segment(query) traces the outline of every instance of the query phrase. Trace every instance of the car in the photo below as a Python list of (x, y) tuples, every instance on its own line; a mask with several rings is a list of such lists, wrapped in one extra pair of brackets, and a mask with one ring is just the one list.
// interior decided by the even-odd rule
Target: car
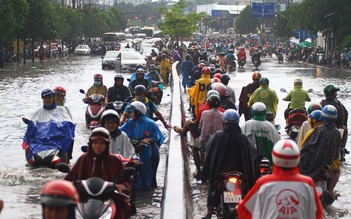
[(110, 69), (115, 69), (117, 57), (120, 53), (120, 51), (108, 51), (106, 52), (104, 57), (100, 57), (102, 58), (102, 68), (103, 70)]
[(116, 63), (116, 71), (120, 73), (129, 72), (135, 72), (136, 70), (136, 66), (138, 65), (142, 65), (145, 70), (146, 68), (146, 62), (142, 55), (138, 52), (126, 51), (120, 51), (122, 52), (118, 55)]
[(74, 54), (77, 55), (89, 55), (91, 51), (90, 47), (87, 45), (86, 45), (80, 44), (82, 45), (78, 45), (74, 51)]

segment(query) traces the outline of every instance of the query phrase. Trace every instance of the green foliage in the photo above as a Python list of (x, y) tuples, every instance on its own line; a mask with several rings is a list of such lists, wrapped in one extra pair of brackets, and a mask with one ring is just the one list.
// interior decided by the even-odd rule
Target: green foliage
[(186, 6), (185, 0), (181, 0), (175, 4), (170, 8), (164, 6), (159, 8), (159, 11), (165, 18), (163, 22), (159, 22), (157, 25), (162, 31), (166, 35), (170, 35), (168, 36), (175, 37), (178, 41), (180, 37), (186, 37), (191, 36), (194, 31), (198, 29), (197, 23), (204, 17), (205, 17), (205, 13), (192, 13), (184, 14), (184, 10)]
[(237, 33), (243, 34), (252, 33), (256, 32), (256, 30), (260, 23), (260, 19), (256, 18), (252, 16), (252, 10), (251, 6), (247, 6), (244, 10), (240, 12), (239, 16), (235, 19), (235, 26)]
[(0, 13), (2, 16), (0, 20), (0, 28), (1, 32), (0, 37), (0, 41), (10, 39), (14, 31), (15, 25), (14, 7), (13, 2), (12, 0), (2, 0), (1, 2)]

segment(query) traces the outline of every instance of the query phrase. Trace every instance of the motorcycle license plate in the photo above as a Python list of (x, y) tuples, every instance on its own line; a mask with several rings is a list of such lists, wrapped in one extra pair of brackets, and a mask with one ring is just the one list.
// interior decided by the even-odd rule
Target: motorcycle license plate
[(321, 191), (326, 191), (327, 189), (327, 181), (323, 180), (319, 181), (315, 181), (315, 186), (317, 187), (319, 187), (323, 190)]
[(232, 192), (224, 191), (223, 194), (224, 199), (224, 203), (239, 203), (242, 199), (242, 198), (241, 194), (235, 194)]

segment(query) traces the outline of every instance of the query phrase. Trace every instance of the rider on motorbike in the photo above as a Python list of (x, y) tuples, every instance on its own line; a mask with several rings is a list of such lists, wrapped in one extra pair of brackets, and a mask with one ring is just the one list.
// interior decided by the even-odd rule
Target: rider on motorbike
[(234, 100), (228, 95), (226, 86), (222, 83), (220, 82), (215, 83), (211, 84), (212, 89), (216, 90), (219, 93), (221, 101), (220, 106), (221, 107), (227, 110), (228, 109), (235, 109), (236, 111), (236, 108)]
[(272, 150), (275, 143), (280, 140), (280, 136), (277, 130), (274, 125), (266, 120), (266, 107), (262, 102), (257, 102), (253, 104), (251, 109), (253, 118), (245, 123), (241, 128), (242, 132), (247, 135), (251, 134), (255, 134), (257, 138), (258, 148), (262, 155), (268, 159), (272, 162)]
[(338, 112), (338, 116), (335, 121), (336, 127), (339, 129), (343, 129), (342, 142), (343, 154), (343, 158), (342, 158), (344, 161), (344, 157), (345, 153), (350, 153), (345, 148), (348, 136), (348, 130), (347, 126), (348, 116), (348, 112), (346, 108), (337, 98), (337, 93), (340, 89), (336, 87), (332, 84), (328, 84), (324, 89), (324, 92), (326, 99), (322, 100), (320, 104), (323, 106), (328, 105), (332, 105), (336, 108)]
[(145, 104), (147, 110), (146, 111), (146, 116), (149, 118), (153, 118), (153, 114), (155, 114), (160, 120), (163, 124), (165, 128), (172, 128), (172, 126), (168, 124), (167, 123), (164, 118), (162, 114), (158, 111), (156, 105), (146, 97), (147, 92), (145, 87), (142, 85), (137, 85), (135, 88), (135, 97), (130, 101), (122, 115), (120, 121), (120, 125), (121, 125), (127, 120), (128, 120), (130, 113), (130, 108), (127, 107), (132, 103), (136, 101), (139, 101)]
[(105, 99), (105, 101), (106, 103), (118, 101), (125, 101), (131, 97), (131, 94), (129, 89), (127, 86), (123, 85), (124, 79), (123, 75), (119, 74), (116, 74), (114, 78), (114, 86), (108, 88), (107, 96)]
[(230, 49), (227, 55), (226, 54), (227, 61), (228, 59), (228, 64), (231, 65), (231, 66), (235, 72), (236, 68), (236, 64), (235, 61), (236, 59), (234, 53), (234, 49)]
[(22, 118), (23, 122), (27, 124), (28, 126), (23, 140), (22, 147), (25, 151), (26, 157), (29, 164), (32, 160), (32, 155), (39, 152), (49, 148), (54, 149), (60, 148), (60, 154), (63, 161), (67, 158), (66, 154), (69, 149), (73, 144), (74, 133), (75, 129), (75, 125), (73, 124), (70, 116), (65, 108), (61, 106), (57, 106), (54, 100), (55, 94), (53, 90), (49, 89), (44, 89), (41, 94), (43, 102), (43, 107), (39, 109), (32, 115), (30, 119)]
[(260, 83), (260, 87), (254, 91), (254, 92), (250, 97), (250, 98), (248, 102), (248, 106), (250, 109), (252, 105), (256, 102), (260, 102), (264, 103), (266, 107), (268, 112), (272, 112), (273, 114), (273, 119), (274, 117), (275, 119), (277, 110), (278, 102), (279, 101), (277, 95), (275, 91), (269, 88), (269, 82), (268, 78), (262, 77), (259, 82)]
[(257, 167), (255, 166), (254, 157), (256, 150), (247, 136), (241, 132), (239, 125), (239, 115), (235, 110), (231, 109), (225, 111), (222, 118), (223, 126), (223, 131), (216, 132), (213, 137), (208, 143), (207, 153), (203, 170), (203, 178), (209, 180), (209, 184), (207, 204), (207, 215), (202, 219), (210, 219), (214, 208), (219, 204), (219, 192), (215, 186), (215, 181), (219, 175), (228, 171), (238, 171), (242, 173), (244, 177), (243, 181), (244, 187), (243, 193), (246, 194), (254, 184), (257, 178), (256, 171)]
[(218, 57), (216, 61), (216, 62), (220, 67), (221, 69), (226, 71), (227, 70), (228, 60), (226, 57), (224, 52), (220, 52)]
[(110, 153), (115, 154), (120, 154), (124, 157), (126, 158), (130, 158), (135, 152), (135, 150), (128, 137), (125, 132), (122, 131), (118, 128), (120, 119), (118, 113), (114, 110), (109, 109), (109, 110), (104, 111), (102, 115), (100, 120), (100, 124), (109, 131), (111, 138), (109, 147), (110, 151)]
[[(298, 146), (300, 146), (302, 145), (301, 142), (305, 137), (308, 131), (312, 129), (311, 125), (310, 124), (309, 120), (305, 121), (304, 121), (301, 126), (297, 136), (295, 140)], [(320, 104), (316, 103), (311, 103), (308, 107), (307, 111), (310, 116), (312, 112), (316, 110), (322, 110), (322, 106)]]
[(237, 55), (239, 61), (240, 60), (241, 60), (243, 57), (245, 61), (247, 59), (245, 49), (246, 48), (242, 47), (241, 48), (240, 47)]
[(258, 66), (261, 65), (261, 60), (260, 59), (261, 55), (258, 49), (259, 48), (255, 48), (255, 50), (251, 58), (253, 64), (256, 57), (258, 61)]
[(137, 179), (136, 184), (136, 188), (139, 190), (144, 189), (157, 188), (156, 177), (157, 169), (160, 157), (159, 153), (159, 149), (162, 144), (164, 140), (164, 137), (156, 123), (145, 115), (147, 111), (145, 104), (139, 101), (134, 101), (127, 107), (131, 114), (131, 118), (122, 126), (120, 130), (125, 132), (128, 136), (132, 142), (143, 143), (150, 145), (146, 149), (139, 153), (140, 161), (144, 163), (143, 167), (140, 172)]
[(323, 124), (322, 115), (322, 111), (320, 110), (314, 110), (313, 112), (309, 114), (309, 117), (307, 121), (308, 122), (310, 126), (310, 130), (309, 130), (301, 141), (300, 144), (297, 145), (301, 148), (305, 141), (311, 134), (315, 129), (317, 127)]
[(95, 74), (94, 77), (94, 83), (88, 90), (86, 94), (86, 98), (94, 94), (100, 94), (106, 97), (107, 93), (107, 88), (104, 84), (103, 86), (103, 76), (100, 74)]
[(315, 128), (308, 138), (306, 138), (301, 150), (301, 159), (299, 164), (300, 168), (302, 174), (309, 176), (313, 178), (317, 176), (326, 166), (328, 166), (331, 174), (330, 178), (328, 178), (326, 203), (331, 204), (335, 200), (337, 196), (334, 192), (334, 188), (338, 181), (340, 174), (340, 170), (341, 148), (342, 143), (340, 133), (336, 126), (335, 122), (338, 116), (338, 111), (334, 106), (330, 105), (325, 105), (322, 110), (322, 119), (324, 124)]
[(222, 83), (226, 86), (227, 94), (233, 99), (234, 103), (236, 102), (236, 98), (235, 93), (233, 88), (228, 85), (230, 79), (229, 75), (225, 74), (223, 75), (221, 75), (220, 79)]
[(300, 157), (300, 152), (298, 147), (294, 141), (287, 139), (282, 139), (275, 144), (272, 153), (274, 166), (273, 167), (273, 173), (269, 175), (266, 175), (258, 179), (254, 186), (239, 204), (238, 209), (238, 216), (243, 219), (258, 218), (300, 218), (321, 219), (323, 215), (323, 208), (318, 196), (314, 182), (311, 178), (300, 174), (298, 166)]
[(289, 115), (289, 112), (295, 109), (305, 109), (305, 101), (311, 101), (311, 99), (308, 94), (302, 87), (303, 82), (302, 79), (298, 78), (295, 78), (294, 81), (294, 88), (289, 92), (287, 96), (282, 99), (285, 101), (290, 101), (290, 103), (284, 113), (285, 118), (286, 120)]
[(260, 86), (259, 82), (262, 76), (260, 72), (255, 72), (252, 74), (252, 78), (253, 82), (242, 88), (239, 99), (239, 113), (240, 117), (243, 113), (246, 121), (250, 119), (251, 119), (251, 111), (248, 107), (248, 104), (247, 104), (251, 95), (253, 94), (256, 89), (260, 87)]
[[(152, 87), (157, 87), (158, 95), (159, 98), (155, 98), (158, 103), (155, 104), (159, 104), (161, 102), (163, 94), (163, 83), (162, 78), (160, 74), (157, 70), (155, 65), (151, 64), (153, 65), (150, 65), (150, 69), (148, 73), (147, 72), (147, 76), (152, 82)], [(155, 92), (154, 90), (153, 92)]]
[(128, 86), (131, 92), (133, 93), (135, 88), (137, 85), (141, 85), (145, 86), (146, 89), (151, 92), (151, 88), (152, 84), (151, 84), (150, 80), (149, 80), (145, 77), (145, 73), (143, 68), (138, 68), (136, 71), (136, 78), (132, 79), (129, 83), (129, 86)]
[(72, 183), (62, 180), (55, 180), (49, 182), (45, 184), (42, 190), (41, 197), (42, 211), (43, 219), (72, 219), (76, 218), (76, 206), (79, 201), (79, 196), (77, 190)]

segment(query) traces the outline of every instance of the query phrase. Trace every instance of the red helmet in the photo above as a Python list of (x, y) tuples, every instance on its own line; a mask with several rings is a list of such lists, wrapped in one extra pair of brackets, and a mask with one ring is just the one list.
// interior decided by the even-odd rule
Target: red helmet
[(202, 74), (210, 74), (211, 72), (210, 68), (206, 67), (205, 67), (203, 68), (202, 69)]
[(94, 76), (94, 80), (101, 80), (102, 82), (103, 76), (100, 74), (95, 74)]
[(66, 94), (66, 89), (64, 89), (64, 88), (60, 86), (56, 86), (53, 90), (55, 94), (59, 94), (63, 96), (67, 95)]
[(215, 73), (213, 77), (216, 78), (221, 79), (222, 75), (221, 73), (216, 73), (216, 75)]
[(253, 81), (258, 80), (260, 80), (262, 76), (260, 72), (256, 71), (258, 72), (254, 72), (252, 75), (252, 79)]
[(79, 196), (77, 191), (73, 184), (71, 182), (64, 180), (56, 180), (46, 183), (42, 190), (41, 199), (41, 201), (43, 205), (59, 206), (68, 206), (73, 205), (75, 206), (79, 200)]
[(215, 90), (218, 91), (218, 92), (220, 96), (220, 97), (224, 97), (226, 95), (227, 91), (227, 89), (225, 85), (221, 83), (217, 83), (215, 87)]

